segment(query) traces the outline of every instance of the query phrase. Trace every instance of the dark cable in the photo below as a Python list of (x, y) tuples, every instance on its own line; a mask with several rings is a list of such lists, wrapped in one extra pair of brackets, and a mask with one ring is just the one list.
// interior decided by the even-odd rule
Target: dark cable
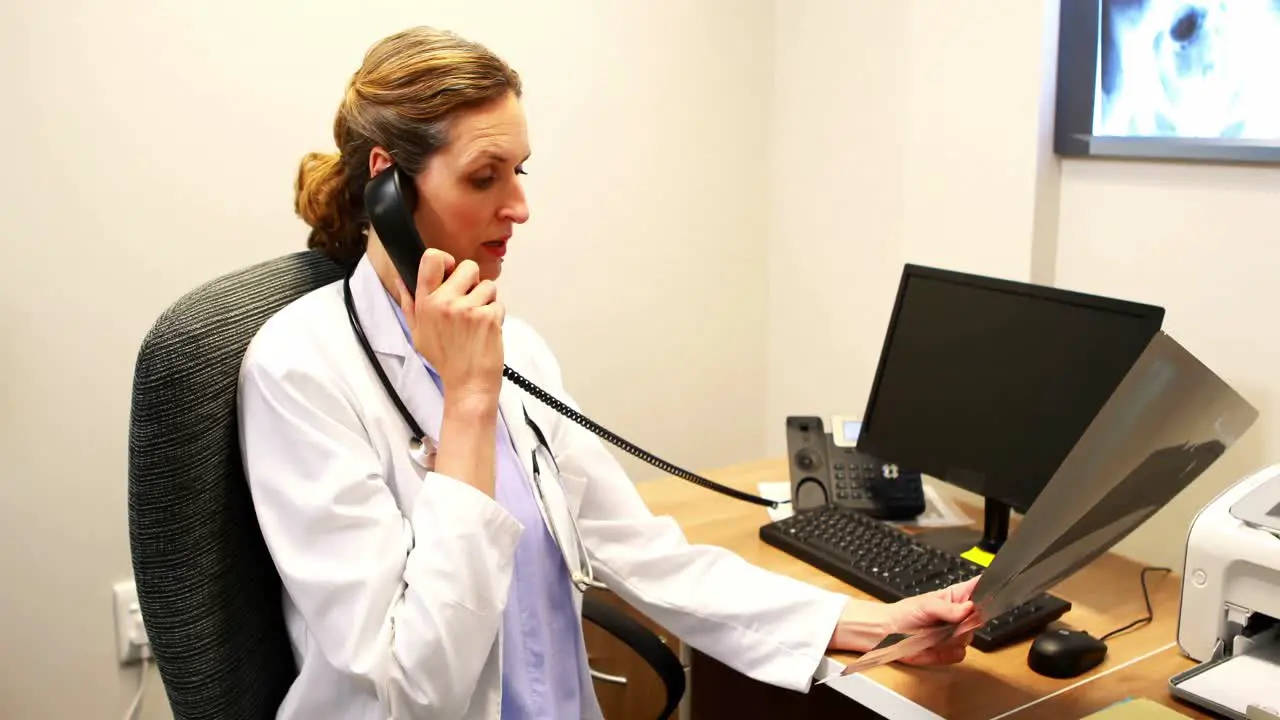
[[(695, 474), (657, 457), (601, 426), (558, 399), (509, 367), (504, 365), (504, 376), (554, 410), (605, 440), (654, 467), (703, 487), (737, 499), (772, 509), (791, 500), (773, 500), (743, 492), (720, 484)], [(398, 411), (417, 439), (424, 437), (424, 433), (400, 398), (375, 357), (368, 340), (364, 333), (355, 308), (349, 274), (344, 280), (344, 302), (350, 322), (357, 339)], [(540, 429), (533, 425), (540, 442), (546, 447), (546, 441)]]
[(376, 361), (372, 348), (358, 319), (347, 276), (344, 287), (344, 302), (352, 328), (357, 338), (384, 388), (388, 389), (390, 397), (402, 417), (409, 426), (415, 439), (421, 439), (425, 437), (425, 433), (408, 410), (399, 395), (390, 391), (393, 387), (380, 363)]
[(1147, 612), (1146, 616), (1107, 633), (1099, 638), (1100, 641), (1105, 641), (1112, 637), (1140, 626), (1149, 623), (1153, 620), (1153, 612), (1151, 604), (1149, 590), (1147, 584), (1147, 574), (1150, 572), (1171, 572), (1169, 568), (1161, 567), (1144, 567), (1140, 574), (1143, 597)]
[(527, 379), (511, 368), (504, 366), (504, 376), (517, 385), (560, 414), (570, 419), (594, 434), (654, 467), (703, 487), (743, 501), (772, 508), (776, 508), (790, 500), (776, 501), (757, 496), (725, 486), (686, 470), (655, 456), (596, 423)]

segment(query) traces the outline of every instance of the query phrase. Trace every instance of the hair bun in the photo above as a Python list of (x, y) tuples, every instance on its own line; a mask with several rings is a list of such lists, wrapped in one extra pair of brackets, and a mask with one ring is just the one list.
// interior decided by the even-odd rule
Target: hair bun
[(295, 188), (295, 212), (312, 228), (318, 230), (337, 230), (341, 225), (340, 221), (342, 196), (345, 191), (345, 174), (340, 155), (336, 153), (319, 153), (313, 152), (305, 155), (301, 161)]
[(349, 191), (349, 179), (340, 153), (313, 153), (305, 154), (301, 161), (295, 188), (295, 210), (298, 216), (312, 228), (308, 241), (308, 247), (322, 251), (330, 257), (344, 263), (354, 263), (362, 252), (363, 229), (358, 217), (362, 211), (358, 198), (353, 199)]

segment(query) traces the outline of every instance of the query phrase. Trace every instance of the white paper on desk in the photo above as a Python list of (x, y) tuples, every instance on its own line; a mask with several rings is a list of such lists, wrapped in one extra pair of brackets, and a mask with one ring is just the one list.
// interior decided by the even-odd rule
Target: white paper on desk
[(923, 513), (913, 519), (891, 522), (890, 524), (902, 527), (929, 528), (965, 527), (972, 524), (972, 520), (954, 504), (947, 499), (932, 484), (924, 483), (923, 490), (926, 507)]
[[(969, 526), (973, 521), (962, 511), (939, 493), (935, 487), (925, 483), (924, 490), (926, 509), (921, 515), (913, 519), (888, 523), (902, 527), (936, 528)], [(785, 501), (790, 499), (791, 486), (789, 482), (762, 482), (757, 485), (760, 496), (770, 500)], [(766, 508), (770, 519), (775, 522), (790, 517), (793, 513), (792, 504), (788, 503), (775, 508)]]
[(790, 503), (790, 482), (760, 482), (758, 486), (758, 494), (765, 499), (782, 502), (787, 500), (784, 504), (772, 508), (766, 507), (770, 519), (775, 522), (793, 516), (793, 509)]
[(1280, 646), (1272, 642), (1255, 645), (1243, 654), (1220, 663), (1181, 682), (1178, 687), (1183, 691), (1244, 715), (1249, 705), (1279, 705), (1275, 698), (1276, 688), (1280, 686)]

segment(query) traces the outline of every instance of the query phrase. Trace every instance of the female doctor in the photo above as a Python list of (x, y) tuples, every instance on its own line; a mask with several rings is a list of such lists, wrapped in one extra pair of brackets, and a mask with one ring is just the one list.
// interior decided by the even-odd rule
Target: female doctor
[[(600, 717), (585, 659), (580, 614), (583, 589), (601, 583), (697, 649), (760, 681), (805, 692), (827, 650), (867, 651), (886, 634), (967, 618), (972, 583), (889, 605), (858, 600), (764, 571), (721, 548), (689, 544), (671, 518), (652, 516), (622, 469), (596, 437), (503, 380), (503, 363), (571, 405), (554, 356), (533, 328), (505, 314), (495, 286), (514, 227), (530, 217), (520, 179), (529, 150), (518, 74), (482, 46), (430, 28), (417, 28), (385, 38), (370, 49), (347, 89), (333, 125), (338, 154), (306, 156), (297, 179), (296, 209), (312, 228), (308, 245), (351, 269), (347, 279), (297, 299), (264, 324), (246, 352), (239, 391), (242, 448), (261, 530), (283, 582), (285, 616), (300, 673), (279, 710), (279, 718), (562, 718)], [(411, 295), (365, 216), (362, 193), (367, 181), (395, 164), (409, 176), (419, 199), (413, 221), (428, 245)], [(967, 636), (906, 661), (949, 664), (964, 658)]]

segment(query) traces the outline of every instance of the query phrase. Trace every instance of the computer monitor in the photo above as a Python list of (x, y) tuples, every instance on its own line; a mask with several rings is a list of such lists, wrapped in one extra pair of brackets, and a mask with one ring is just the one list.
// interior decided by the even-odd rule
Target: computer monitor
[(994, 553), (1007, 538), (1010, 509), (1025, 513), (1162, 325), (1165, 311), (1159, 307), (1061, 289), (909, 264), (904, 268), (857, 442), (859, 448), (887, 461), (916, 470), (982, 496), (986, 504), (983, 534), (953, 534), (945, 544), (950, 551), (976, 546)]

